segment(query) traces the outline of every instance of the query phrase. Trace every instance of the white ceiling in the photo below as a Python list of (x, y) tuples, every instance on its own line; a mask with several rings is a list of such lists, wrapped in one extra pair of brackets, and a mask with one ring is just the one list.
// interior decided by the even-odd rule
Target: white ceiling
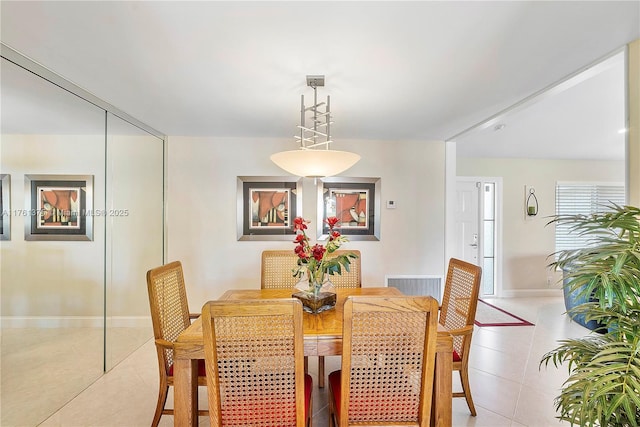
[(491, 157), (622, 160), (625, 154), (625, 119), (625, 64), (624, 51), (581, 72), (557, 85), (510, 108), (503, 114), (498, 114), (456, 138), (458, 157)]
[[(299, 119), (300, 94), (312, 94), (305, 81), (306, 74), (325, 74), (327, 87), (319, 89), (319, 96), (331, 95), (334, 148), (339, 149), (339, 139), (427, 140), (447, 139), (606, 56), (640, 36), (640, 1), (631, 1), (401, 2), (278, 2), (154, 1), (108, 2), (4, 1), (0, 2), (0, 34), (2, 42), (70, 80), (150, 126), (170, 135), (291, 138)], [(458, 139), (461, 156), (474, 152), (469, 142), (478, 139), (474, 146), (498, 147), (497, 154), (516, 155), (513, 146), (536, 147), (549, 140), (557, 148), (597, 134), (589, 125), (609, 121), (607, 117), (585, 118), (590, 113), (585, 96), (596, 104), (620, 101), (605, 84), (619, 85), (619, 74), (598, 76), (561, 93), (566, 98), (551, 105), (550, 96), (534, 104), (530, 114), (504, 115), (510, 120), (495, 141), (470, 133)], [(615, 113), (611, 125), (617, 133), (621, 121)], [(591, 93), (575, 90), (582, 85), (593, 86)], [(562, 114), (575, 110), (571, 119)], [(603, 129), (599, 138), (609, 140)]]

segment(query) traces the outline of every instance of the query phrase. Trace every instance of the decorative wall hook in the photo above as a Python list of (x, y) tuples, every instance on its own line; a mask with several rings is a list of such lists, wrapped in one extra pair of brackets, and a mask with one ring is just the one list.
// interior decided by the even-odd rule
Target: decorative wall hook
[(536, 216), (538, 213), (538, 209), (539, 207), (537, 198), (535, 194), (535, 188), (529, 188), (527, 197), (526, 202), (526, 214), (529, 216)]

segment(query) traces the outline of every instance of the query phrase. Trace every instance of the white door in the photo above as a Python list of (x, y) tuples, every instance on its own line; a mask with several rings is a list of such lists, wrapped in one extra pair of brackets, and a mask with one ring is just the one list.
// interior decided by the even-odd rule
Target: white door
[(481, 265), (479, 262), (479, 251), (480, 247), (479, 242), (479, 225), (480, 221), (479, 210), (479, 194), (481, 186), (480, 182), (472, 181), (464, 181), (458, 180), (456, 187), (455, 235), (456, 242), (454, 249), (454, 257), (477, 265)]
[(480, 177), (469, 178), (459, 177), (456, 183), (456, 201), (454, 238), (455, 242), (453, 256), (471, 263), (481, 266), (483, 270), (482, 275), (481, 296), (499, 296), (501, 287), (501, 249), (501, 194), (502, 182), (500, 178)]

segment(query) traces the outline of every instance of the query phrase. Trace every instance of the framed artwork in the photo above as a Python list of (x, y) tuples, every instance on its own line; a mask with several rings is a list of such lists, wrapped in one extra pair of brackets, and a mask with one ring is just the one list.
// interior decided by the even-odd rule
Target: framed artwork
[(340, 221), (334, 229), (353, 240), (380, 240), (380, 178), (360, 178), (330, 177), (322, 179), (318, 186), (318, 213), (317, 230), (319, 239), (326, 239), (328, 235), (328, 226), (325, 221), (327, 217), (336, 216)]
[(6, 174), (0, 174), (0, 211), (2, 216), (0, 220), (0, 240), (10, 240), (11, 215), (10, 198), (10, 175)]
[(93, 215), (102, 215), (102, 211), (93, 212), (93, 175), (25, 175), (25, 240), (74, 240), (89, 241), (93, 240)]
[(294, 234), (293, 225), (294, 217), (301, 216), (302, 206), (302, 194), (301, 179), (297, 177), (261, 177), (239, 176), (237, 180), (237, 232), (238, 240), (290, 240)]

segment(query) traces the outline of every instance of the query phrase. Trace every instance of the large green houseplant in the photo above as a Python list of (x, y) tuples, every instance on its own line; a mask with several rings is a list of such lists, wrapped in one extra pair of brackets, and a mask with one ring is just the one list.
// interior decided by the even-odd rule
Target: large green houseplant
[(638, 426), (640, 422), (640, 209), (636, 207), (611, 205), (604, 211), (589, 215), (564, 215), (554, 217), (550, 224), (561, 223), (569, 225), (572, 232), (589, 236), (590, 246), (581, 249), (559, 252), (557, 260), (549, 266), (568, 270), (564, 284), (571, 291), (580, 292), (587, 301), (569, 310), (571, 314), (583, 314), (587, 320), (595, 320), (602, 325), (600, 333), (592, 333), (582, 338), (561, 340), (558, 347), (543, 356), (541, 363), (547, 366), (551, 361), (556, 367), (567, 362), (570, 375), (555, 402), (560, 419), (581, 426)]

